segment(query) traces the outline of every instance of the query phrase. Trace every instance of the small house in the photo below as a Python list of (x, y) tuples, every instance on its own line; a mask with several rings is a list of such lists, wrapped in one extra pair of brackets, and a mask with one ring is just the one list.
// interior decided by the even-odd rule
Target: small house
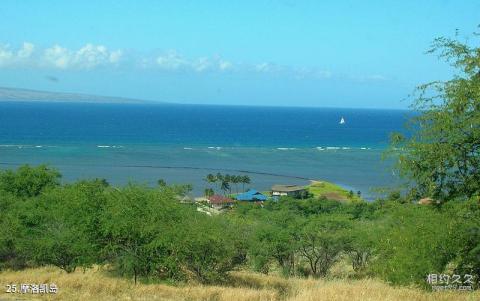
[(219, 195), (213, 195), (208, 197), (207, 198), (207, 203), (211, 205), (210, 206), (216, 209), (221, 209), (225, 208), (230, 207), (234, 204), (235, 201), (232, 199)]
[(236, 195), (235, 199), (236, 198), (239, 201), (266, 201), (267, 199), (267, 197), (263, 194), (253, 189), (251, 189), (243, 193)]
[(307, 190), (304, 186), (292, 185), (273, 185), (271, 191), (272, 189), (272, 196), (277, 197), (284, 196), (288, 196), (296, 198), (305, 198), (309, 195)]

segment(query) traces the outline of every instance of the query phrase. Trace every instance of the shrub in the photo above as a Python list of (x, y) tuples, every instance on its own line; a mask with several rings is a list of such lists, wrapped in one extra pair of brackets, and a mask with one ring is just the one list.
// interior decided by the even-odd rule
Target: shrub
[(54, 169), (50, 169), (46, 165), (42, 165), (35, 167), (31, 167), (28, 165), (23, 165), (15, 171), (10, 170), (0, 171), (0, 191), (14, 194), (15, 196), (27, 198), (37, 196), (43, 191), (45, 190), (59, 185), (60, 173)]

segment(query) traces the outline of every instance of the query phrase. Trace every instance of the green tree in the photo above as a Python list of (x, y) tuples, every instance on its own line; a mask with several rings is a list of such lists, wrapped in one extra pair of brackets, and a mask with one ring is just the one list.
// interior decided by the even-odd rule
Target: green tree
[(44, 165), (40, 165), (36, 167), (32, 167), (28, 165), (23, 165), (15, 171), (11, 170), (0, 171), (0, 191), (8, 192), (20, 197), (33, 197), (38, 195), (44, 190), (58, 186), (61, 176), (59, 172)]
[(104, 253), (108, 262), (122, 275), (132, 277), (136, 283), (139, 277), (156, 277), (161, 279), (182, 280), (193, 280), (205, 283), (218, 282), (225, 278), (226, 273), (241, 262), (238, 249), (239, 244), (233, 240), (241, 236), (231, 234), (231, 226), (221, 217), (211, 217), (196, 211), (194, 207), (170, 201), (178, 195), (175, 187), (167, 187), (163, 189), (150, 189), (140, 186), (130, 185), (122, 189), (109, 191), (101, 225), (104, 248)]
[(345, 251), (348, 255), (351, 261), (353, 270), (358, 273), (365, 272), (375, 253), (375, 242), (381, 237), (378, 237), (378, 229), (379, 225), (372, 222), (360, 221), (356, 221), (352, 225), (352, 229), (348, 232), (349, 241)]
[(480, 48), (467, 45), (455, 39), (439, 38), (434, 41), (431, 53), (436, 53), (451, 64), (458, 71), (452, 79), (445, 81), (436, 81), (422, 85), (417, 88), (413, 107), (418, 113), (411, 121), (411, 135), (407, 137), (400, 134), (392, 134), (392, 146), (401, 150), (398, 163), (400, 174), (410, 181), (410, 186), (415, 188), (417, 194), (445, 201), (457, 197), (465, 199), (480, 194)]
[(175, 227), (175, 220), (181, 220), (185, 217), (179, 203), (170, 201), (175, 198), (175, 193), (172, 189), (151, 190), (140, 186), (130, 185), (122, 189), (114, 190), (108, 192), (104, 212), (101, 218), (101, 231), (105, 244), (103, 250), (108, 262), (112, 264), (121, 275), (133, 277), (136, 283), (138, 277), (146, 277), (154, 275), (155, 273), (171, 277), (176, 273), (176, 261), (170, 258), (171, 254), (169, 250), (172, 243), (172, 231)]
[(171, 185), (167, 187), (177, 195), (177, 200), (179, 196), (180, 198), (180, 199), (188, 195), (193, 189), (193, 185), (189, 184), (177, 184), (175, 185)]
[(236, 175), (232, 175), (231, 178), (231, 183), (235, 185), (235, 191), (236, 193), (240, 192), (238, 190), (238, 183), (239, 185), (241, 178), (240, 180), (240, 176)]
[(226, 195), (227, 191), (231, 191), (231, 187), (229, 182), (228, 182), (226, 178), (224, 178), (221, 182), (221, 188), (220, 186), (221, 190), (225, 193), (223, 194)]
[(167, 186), (167, 184), (165, 180), (163, 179), (158, 179), (157, 181), (157, 185), (161, 187), (163, 187)]
[(214, 192), (212, 188), (206, 188), (204, 191), (205, 198), (206, 197), (208, 197), (214, 195)]
[(453, 232), (450, 239), (454, 244), (458, 246), (456, 261), (457, 265), (455, 269), (457, 273), (463, 275), (467, 274), (474, 275), (477, 280), (480, 280), (480, 199), (472, 199), (467, 202), (451, 207), (449, 211), (454, 213), (452, 215), (456, 222)]
[(212, 174), (208, 174), (205, 178), (204, 181), (205, 181), (209, 184), (207, 185), (212, 185), (209, 187), (213, 190), (214, 189), (210, 187), (216, 186), (215, 185), (218, 180), (216, 176)]
[(316, 277), (318, 276), (325, 277), (330, 269), (339, 259), (341, 254), (347, 247), (349, 240), (347, 231), (351, 226), (348, 217), (337, 215), (327, 215), (325, 216), (319, 216), (308, 220), (303, 226), (300, 232), (300, 237), (299, 241), (300, 247), (300, 253), (308, 262), (312, 275)]
[(249, 250), (253, 258), (255, 268), (260, 271), (264, 272), (268, 272), (270, 264), (274, 261), (280, 268), (284, 276), (294, 275), (295, 271), (296, 255), (298, 248), (298, 240), (297, 235), (299, 222), (298, 217), (287, 210), (281, 210), (268, 213), (263, 212), (260, 219), (262, 222), (257, 224), (251, 246)]
[(241, 180), (242, 186), (242, 190), (245, 191), (245, 185), (247, 185), (251, 183), (251, 180), (249, 176), (247, 175), (243, 175), (245, 176), (242, 176)]
[(18, 216), (24, 201), (19, 199), (11, 194), (0, 193), (0, 226), (3, 231), (0, 231), (0, 270), (9, 268), (12, 269), (20, 269), (27, 266), (27, 258), (20, 253), (19, 248), (19, 243), (23, 238), (24, 232), (24, 228)]
[[(98, 180), (82, 181), (46, 192), (39, 198), (35, 200), (30, 200), (28, 206), (23, 209), (30, 211), (23, 220), (25, 224), (25, 234), (23, 238), (23, 250), (38, 264), (49, 264), (54, 265), (68, 272), (74, 271), (78, 266), (87, 267), (100, 261), (100, 251), (101, 245), (99, 233), (100, 219), (105, 201), (105, 196), (104, 192), (106, 188), (103, 182)], [(35, 225), (29, 223), (30, 218), (41, 222)]]
[(390, 203), (391, 207), (382, 212), (381, 218), (376, 223), (376, 230), (379, 238), (375, 243), (375, 249), (378, 255), (372, 265), (373, 272), (380, 277), (391, 283), (405, 285), (416, 283), (420, 285), (426, 285), (425, 278), (427, 274), (441, 274), (449, 263), (453, 261), (457, 255), (458, 245), (455, 235), (456, 222), (450, 214), (446, 214), (428, 206), (421, 206), (413, 204), (406, 204)]
[(174, 248), (176, 252), (173, 252), (180, 262), (182, 267), (186, 269), (194, 276), (196, 281), (203, 283), (217, 283), (224, 282), (227, 278), (227, 272), (231, 271), (234, 267), (243, 262), (242, 255), (237, 248), (238, 235), (234, 235), (232, 229), (232, 225), (220, 217), (212, 217), (202, 214), (197, 214), (186, 221), (185, 226), (177, 228)]

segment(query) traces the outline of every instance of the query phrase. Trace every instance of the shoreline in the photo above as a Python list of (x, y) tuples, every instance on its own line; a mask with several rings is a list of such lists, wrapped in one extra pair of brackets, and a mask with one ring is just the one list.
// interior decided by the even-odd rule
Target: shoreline
[(205, 187), (204, 176), (215, 172), (247, 174), (253, 178), (253, 188), (259, 191), (267, 190), (275, 184), (307, 185), (310, 180), (320, 180), (335, 183), (347, 191), (361, 191), (363, 199), (372, 200), (380, 195), (371, 189), (391, 185), (393, 177), (385, 169), (386, 165), (380, 158), (385, 149), (371, 148), (367, 149), (346, 147), (325, 147), (321, 149), (314, 147), (281, 148), (272, 146), (257, 147), (245, 146), (222, 147), (224, 146), (193, 145), (187, 148), (182, 142), (172, 145), (160, 145), (116, 144), (110, 143), (98, 144), (94, 143), (84, 144), (57, 145), (53, 143), (9, 144), (0, 144), (0, 168), (16, 167), (24, 164), (37, 165), (45, 163), (60, 170), (64, 176), (63, 181), (70, 182), (80, 179), (100, 177), (115, 185), (123, 185), (132, 182), (154, 185), (159, 178), (173, 184), (192, 184), (194, 188), (194, 195), (201, 195)]
[[(333, 193), (342, 196), (341, 200), (347, 200), (343, 197), (350, 191), (358, 192), (355, 188), (339, 183), (335, 183), (319, 179), (315, 179), (299, 176), (280, 174), (258, 171), (253, 171), (238, 169), (213, 168), (199, 167), (177, 166), (130, 165), (95, 165), (95, 167), (116, 168), (139, 168), (160, 169), (183, 170), (189, 170), (204, 171), (206, 174), (210, 172), (236, 172), (242, 174), (267, 176), (286, 179), (292, 179), (305, 181), (305, 185), (300, 186), (305, 186), (308, 190), (317, 186), (325, 184), (329, 186)], [(0, 166), (7, 166), (16, 168), (25, 164), (19, 163), (10, 163), (0, 162)], [(80, 166), (87, 167), (89, 166), (84, 164), (70, 165), (66, 165), (58, 164), (51, 167), (61, 170), (59, 167), (66, 166)], [(193, 198), (202, 197), (204, 195), (200, 195), (192, 195)], [(366, 201), (372, 201), (373, 199), (361, 197)], [(311, 192), (316, 196), (320, 196), (320, 193)], [(266, 191), (268, 189), (262, 189), (262, 191)], [(75, 180), (83, 180), (82, 178)], [(190, 183), (183, 183), (186, 184), (194, 184)]]

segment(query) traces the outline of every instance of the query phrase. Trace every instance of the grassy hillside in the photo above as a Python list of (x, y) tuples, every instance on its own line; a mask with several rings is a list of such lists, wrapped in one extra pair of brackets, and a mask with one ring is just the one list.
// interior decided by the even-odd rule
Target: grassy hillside
[(316, 197), (325, 197), (330, 200), (347, 201), (359, 201), (362, 199), (354, 192), (353, 196), (349, 196), (349, 191), (335, 184), (329, 182), (323, 181), (311, 181), (311, 184), (307, 186), (308, 191)]
[(279, 277), (243, 272), (235, 272), (231, 273), (230, 285), (220, 286), (204, 286), (200, 285), (174, 286), (163, 284), (135, 284), (131, 281), (111, 276), (104, 270), (96, 268), (85, 271), (79, 271), (69, 274), (57, 268), (44, 268), (30, 269), (18, 272), (0, 272), (0, 283), (4, 285), (11, 283), (54, 283), (58, 285), (59, 291), (57, 295), (28, 295), (0, 293), (0, 299), (13, 300), (80, 300), (161, 300), (184, 301), (188, 300), (249, 301), (266, 301), (273, 300), (300, 301), (318, 300), (339, 301), (377, 301), (394, 301), (398, 300), (421, 301), (433, 300), (438, 301), (463, 301), (480, 299), (480, 292), (471, 293), (467, 292), (443, 292), (431, 293), (413, 288), (395, 288), (376, 280), (333, 280), (329, 281), (293, 278), (287, 279)]

